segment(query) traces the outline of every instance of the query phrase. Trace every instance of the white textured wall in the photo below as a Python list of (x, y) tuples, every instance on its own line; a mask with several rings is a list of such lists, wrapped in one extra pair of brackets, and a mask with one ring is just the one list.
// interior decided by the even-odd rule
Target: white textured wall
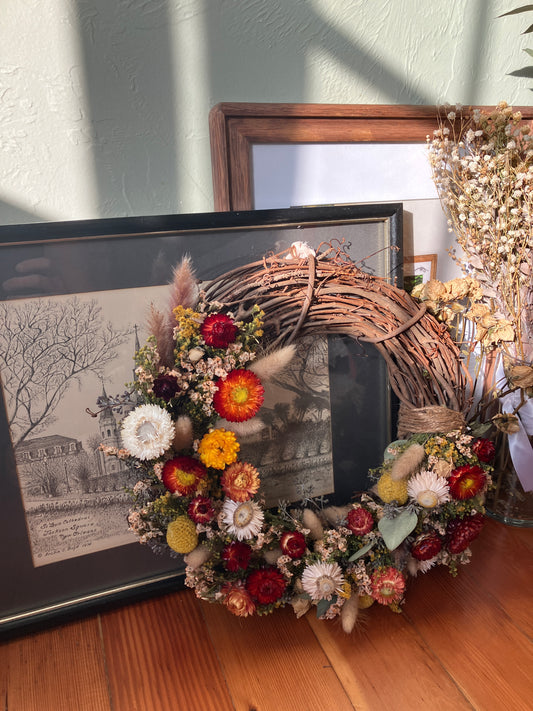
[(502, 98), (515, 105), (531, 103), (530, 81), (506, 76), (507, 72), (527, 64), (528, 37), (520, 37), (530, 15), (496, 19), (499, 14), (521, 4), (507, 0), (49, 0), (1, 0), (0, 14), (0, 223), (213, 210), (208, 128), (208, 110), (219, 101), (431, 104), (443, 102), (494, 104)]

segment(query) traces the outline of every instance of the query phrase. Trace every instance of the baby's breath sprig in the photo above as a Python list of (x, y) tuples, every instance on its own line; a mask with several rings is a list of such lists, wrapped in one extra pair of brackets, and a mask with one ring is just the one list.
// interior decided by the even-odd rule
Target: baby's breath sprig
[(533, 350), (533, 148), (530, 125), (522, 120), (522, 116), (502, 101), (491, 113), (459, 107), (444, 107), (439, 114), (439, 126), (429, 144), (429, 158), (434, 180), (450, 229), (454, 231), (461, 252), (451, 251), (452, 256), (461, 268), (465, 276), (474, 276), (480, 284), (484, 304), (489, 308), (491, 317), (489, 350), (498, 350), (520, 360), (530, 360)]

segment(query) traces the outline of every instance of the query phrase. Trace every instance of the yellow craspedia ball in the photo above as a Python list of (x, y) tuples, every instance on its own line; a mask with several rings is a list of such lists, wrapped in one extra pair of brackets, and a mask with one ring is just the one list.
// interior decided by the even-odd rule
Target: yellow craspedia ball
[(198, 544), (198, 538), (195, 525), (191, 519), (187, 515), (182, 515), (175, 519), (168, 525), (166, 538), (169, 546), (176, 552), (182, 554), (186, 554), (195, 549)]
[(392, 501), (396, 501), (401, 505), (405, 504), (408, 498), (407, 486), (408, 484), (407, 479), (403, 479), (399, 481), (394, 481), (388, 473), (384, 473), (378, 481), (377, 484), (377, 492), (384, 503), (391, 503)]
[(358, 605), (359, 609), (366, 609), (370, 607), (374, 602), (374, 598), (370, 595), (360, 595), (358, 598)]

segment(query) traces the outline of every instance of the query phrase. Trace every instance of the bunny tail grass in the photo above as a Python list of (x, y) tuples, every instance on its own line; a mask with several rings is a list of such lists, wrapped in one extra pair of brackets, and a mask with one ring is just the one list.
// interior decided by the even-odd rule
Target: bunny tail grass
[(358, 595), (353, 593), (350, 598), (346, 600), (341, 610), (341, 623), (343, 631), (348, 634), (352, 632), (355, 626), (357, 619), (359, 610), (358, 603)]
[(259, 377), (261, 381), (265, 382), (271, 379), (287, 366), (293, 357), (297, 348), (293, 345), (289, 345), (276, 350), (269, 354), (259, 358), (251, 364), (250, 369)]
[(232, 431), (239, 437), (244, 437), (256, 434), (262, 431), (265, 426), (264, 422), (258, 417), (254, 417), (250, 419), (242, 422), (233, 422), (223, 419), (217, 420), (216, 427), (218, 428), (222, 427), (227, 431)]
[(423, 446), (417, 443), (413, 443), (401, 454), (397, 458), (393, 463), (390, 476), (393, 481), (399, 481), (404, 479), (415, 472), (425, 458), (425, 450)]
[(321, 522), (319, 518), (313, 511), (309, 509), (305, 509), (303, 513), (303, 524), (305, 528), (309, 529), (311, 537), (315, 540), (319, 540), (323, 537), (324, 533), (323, 527)]
[(206, 545), (200, 544), (188, 554), (184, 556), (184, 561), (186, 565), (193, 569), (197, 569), (198, 568), (208, 561), (212, 554), (212, 552)]
[(330, 506), (325, 508), (322, 512), (328, 522), (333, 526), (338, 527), (345, 518), (352, 507), (349, 505), (340, 507), (338, 506)]
[(174, 448), (178, 451), (187, 449), (193, 444), (193, 428), (191, 419), (186, 415), (180, 415), (175, 422), (175, 436), (173, 442)]

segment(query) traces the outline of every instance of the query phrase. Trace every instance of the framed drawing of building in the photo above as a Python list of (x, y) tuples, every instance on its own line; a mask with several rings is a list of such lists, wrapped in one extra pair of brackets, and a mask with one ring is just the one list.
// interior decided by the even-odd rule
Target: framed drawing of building
[[(117, 459), (103, 457), (99, 445), (120, 446), (120, 421), (134, 404), (125, 394), (134, 377), (134, 353), (145, 340), (144, 320), (150, 303), (165, 303), (174, 265), (189, 254), (199, 279), (205, 282), (303, 239), (313, 246), (337, 240), (352, 258), (377, 276), (401, 277), (401, 206), (390, 205), (231, 212), (19, 225), (0, 227), (0, 494), (4, 506), (0, 522), (0, 553), (4, 583), (0, 588), (0, 634), (182, 585), (184, 566), (182, 557), (157, 557), (128, 531), (129, 489), (138, 477)], [(281, 381), (267, 404), (268, 427), (260, 440), (246, 444), (270, 479), (269, 502), (274, 506), (278, 498), (297, 500), (312, 496), (348, 497), (355, 488), (366, 488), (366, 469), (380, 458), (392, 430), (392, 411), (385, 364), (368, 349), (360, 354), (340, 338), (330, 343), (303, 344), (289, 380)], [(372, 423), (373, 437), (363, 437), (355, 459), (352, 440), (357, 422)], [(301, 435), (311, 427), (316, 434), (310, 447)]]

